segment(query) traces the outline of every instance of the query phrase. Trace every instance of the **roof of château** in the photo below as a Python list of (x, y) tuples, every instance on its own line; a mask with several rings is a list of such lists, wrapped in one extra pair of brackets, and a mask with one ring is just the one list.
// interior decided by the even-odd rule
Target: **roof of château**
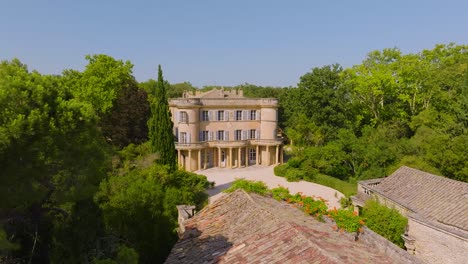
[[(468, 231), (468, 183), (463, 182), (450, 179), (425, 172), (415, 169), (403, 166), (387, 177), (382, 179), (376, 186), (371, 185), (371, 189), (375, 190), (386, 197), (409, 209), (413, 212), (415, 217), (433, 222), (437, 224), (442, 224), (448, 227), (455, 227), (463, 230)], [(363, 181), (362, 184), (371, 183), (372, 179), (368, 181)]]
[(184, 98), (204, 98), (202, 99), (211, 98), (217, 99), (224, 98), (244, 98), (243, 95), (243, 91), (241, 90), (224, 90), (224, 88), (219, 88), (221, 89), (214, 89), (204, 92), (200, 91), (196, 91), (192, 93), (190, 92), (185, 92), (184, 94)]
[(186, 230), (183, 236), (172, 249), (166, 263), (399, 263), (401, 262), (359, 240), (355, 242), (349, 234), (334, 231), (331, 224), (323, 223), (311, 217), (289, 204), (255, 194), (249, 194), (242, 190), (238, 190), (221, 198), (206, 207), (185, 223)]

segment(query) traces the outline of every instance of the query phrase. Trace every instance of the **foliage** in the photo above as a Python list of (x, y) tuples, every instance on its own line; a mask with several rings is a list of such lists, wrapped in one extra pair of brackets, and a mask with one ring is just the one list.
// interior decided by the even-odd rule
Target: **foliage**
[(248, 192), (251, 192), (256, 193), (261, 195), (265, 195), (268, 193), (268, 189), (264, 182), (258, 181), (257, 182), (243, 179), (236, 179), (229, 188), (224, 191), (224, 192), (229, 193), (233, 192), (238, 189), (242, 189)]
[(100, 54), (96, 55), (87, 55), (86, 58), (89, 62), (83, 73), (71, 70), (64, 71), (64, 82), (71, 90), (74, 96), (81, 101), (90, 103), (95, 111), (100, 115), (108, 113), (113, 106), (113, 102), (118, 96), (120, 90), (133, 80), (132, 73), (133, 65), (128, 61), (124, 62), (120, 60), (116, 60), (108, 55)]
[(280, 164), (274, 167), (274, 173), (277, 177), (278, 176), (284, 177), (286, 174), (287, 170), (289, 166), (288, 163), (283, 163), (285, 164)]
[(365, 205), (362, 209), (361, 216), (366, 220), (366, 224), (370, 229), (384, 237), (400, 247), (404, 248), (404, 242), (401, 236), (405, 231), (408, 222), (407, 218), (403, 217), (396, 209), (389, 208), (385, 206), (379, 204), (379, 202), (371, 199), (367, 201)]
[(309, 162), (306, 160), (299, 168), (295, 168), (289, 165), (289, 161), (284, 164), (278, 165), (274, 168), (274, 172), (276, 176), (284, 177), (289, 181), (297, 181), (304, 180), (316, 183), (333, 188), (333, 189), (337, 190), (347, 196), (353, 195), (357, 193), (357, 187), (356, 183), (347, 182), (324, 174), (319, 173), (313, 168), (309, 168), (305, 165)]
[(365, 224), (361, 217), (355, 212), (353, 210), (349, 209), (339, 209), (334, 208), (334, 209), (328, 211), (328, 216), (333, 219), (335, 220), (338, 229), (343, 229), (349, 232), (355, 232), (359, 231), (361, 227)]
[(285, 176), (286, 180), (290, 182), (299, 181), (306, 178), (306, 172), (302, 170), (292, 167), (291, 166), (286, 172)]
[(63, 86), (59, 76), (48, 76), (28, 71), (26, 66), (16, 59), (10, 62), (4, 61), (0, 63), (0, 168), (0, 222), (7, 222), (4, 226), (9, 238), (21, 246), (20, 251), (12, 252), (10, 256), (27, 256), (28, 261), (38, 262), (48, 259), (48, 247), (51, 242), (50, 230), (57, 220), (68, 215), (73, 204), (91, 198), (109, 165), (108, 156), (109, 150), (102, 138), (97, 125), (98, 118), (89, 104), (75, 99), (68, 88)]
[(156, 87), (152, 92), (151, 113), (151, 118), (148, 122), (150, 139), (152, 152), (157, 154), (157, 164), (167, 165), (172, 170), (176, 170), (176, 154), (172, 130), (173, 126), (170, 115), (168, 104), (166, 97), (166, 85), (163, 78), (161, 67), (159, 64), (158, 69), (158, 79)]
[(136, 81), (132, 80), (123, 87), (119, 91), (111, 109), (101, 120), (100, 125), (102, 127), (103, 133), (109, 143), (118, 147), (122, 148), (130, 144), (140, 144), (148, 140), (148, 131), (147, 120), (149, 119), (150, 111), (149, 103), (146, 92), (138, 88)]
[[(348, 127), (348, 121), (350, 103), (346, 100), (347, 92), (343, 87), (341, 77), (342, 67), (337, 64), (320, 67), (315, 67), (309, 72), (300, 77), (300, 81), (296, 89), (290, 89), (282, 99), (285, 101), (284, 114), (287, 118), (287, 123), (289, 131), (288, 136), (295, 141), (297, 145), (320, 145), (334, 137), (337, 128)], [(295, 131), (299, 132), (297, 136), (292, 135)]]
[(319, 220), (327, 211), (326, 200), (320, 197), (319, 196), (316, 200), (312, 197), (303, 195), (300, 191), (299, 193), (290, 196), (287, 200), (288, 203), (293, 203), (299, 205), (300, 207), (306, 214), (316, 216)]
[[(302, 76), (297, 88), (286, 89), (280, 96), (284, 110), (287, 137), (295, 147), (295, 155), (303, 164), (298, 168), (306, 172), (305, 176), (316, 175), (316, 171), (346, 181), (384, 177), (398, 165), (406, 164), (457, 180), (468, 181), (467, 164), (464, 158), (467, 154), (468, 119), (466, 114), (468, 103), (468, 49), (466, 45), (435, 45), (432, 50), (424, 50), (415, 54), (403, 54), (396, 48), (370, 52), (361, 64), (342, 70), (337, 66), (328, 66), (314, 69)], [(334, 105), (335, 113), (331, 114), (327, 111), (328, 104)], [(290, 178), (297, 179), (298, 172), (293, 172)], [(291, 161), (292, 167), (298, 167)], [(282, 175), (288, 174), (283, 170)]]
[(290, 196), (289, 189), (285, 188), (287, 187), (280, 186), (272, 189), (271, 190), (272, 197), (276, 200), (281, 201), (286, 201)]
[(347, 196), (348, 197), (344, 197), (340, 198), (340, 204), (342, 208), (347, 208), (354, 209), (353, 203), (351, 197)]
[(121, 237), (136, 249), (142, 263), (162, 262), (166, 258), (177, 239), (177, 235), (174, 231), (177, 224), (177, 214), (176, 205), (185, 204), (194, 204), (199, 208), (207, 202), (207, 196), (204, 191), (208, 184), (206, 177), (183, 171), (172, 171), (168, 167), (155, 164), (149, 168), (143, 169), (136, 168), (123, 175), (111, 177), (101, 183), (99, 191), (94, 198), (102, 211), (107, 231), (116, 236)]

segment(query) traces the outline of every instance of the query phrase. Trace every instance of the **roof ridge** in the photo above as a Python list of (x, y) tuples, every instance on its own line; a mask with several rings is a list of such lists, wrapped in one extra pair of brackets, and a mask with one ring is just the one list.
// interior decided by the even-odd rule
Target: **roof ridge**
[(403, 169), (407, 169), (413, 172), (420, 173), (422, 173), (430, 177), (444, 181), (451, 182), (455, 184), (464, 185), (468, 185), (468, 183), (461, 181), (455, 180), (442, 175), (438, 175), (421, 170), (403, 165), (392, 173), (386, 177), (382, 178), (383, 179), (390, 177), (396, 173), (396, 172), (401, 170)]

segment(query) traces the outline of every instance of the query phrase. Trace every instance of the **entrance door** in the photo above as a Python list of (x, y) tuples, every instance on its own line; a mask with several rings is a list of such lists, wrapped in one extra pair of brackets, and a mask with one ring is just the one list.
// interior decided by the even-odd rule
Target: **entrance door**
[(222, 150), (221, 153), (221, 162), (220, 167), (225, 167), (226, 159), (226, 154), (224, 150)]
[(257, 155), (256, 150), (255, 148), (251, 148), (250, 150), (249, 148), (249, 165), (253, 165), (256, 164), (256, 157)]

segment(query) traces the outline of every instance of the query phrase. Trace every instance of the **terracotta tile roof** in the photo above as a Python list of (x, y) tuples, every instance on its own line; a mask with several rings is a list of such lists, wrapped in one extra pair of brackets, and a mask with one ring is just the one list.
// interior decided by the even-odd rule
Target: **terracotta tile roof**
[[(447, 227), (455, 227), (463, 230), (468, 231), (468, 183), (453, 180), (404, 166), (403, 166), (387, 177), (382, 179), (379, 184), (370, 188), (403, 206), (409, 209), (413, 212), (415, 217), (421, 218), (436, 223), (445, 225)], [(371, 181), (363, 181), (362, 184), (371, 183)]]
[(186, 231), (183, 236), (174, 247), (165, 263), (311, 263), (401, 263), (391, 257), (360, 241), (353, 241), (348, 233), (342, 234), (332, 229), (332, 225), (320, 222), (288, 204), (254, 194), (248, 194), (241, 190), (237, 190), (206, 207), (185, 223)]

